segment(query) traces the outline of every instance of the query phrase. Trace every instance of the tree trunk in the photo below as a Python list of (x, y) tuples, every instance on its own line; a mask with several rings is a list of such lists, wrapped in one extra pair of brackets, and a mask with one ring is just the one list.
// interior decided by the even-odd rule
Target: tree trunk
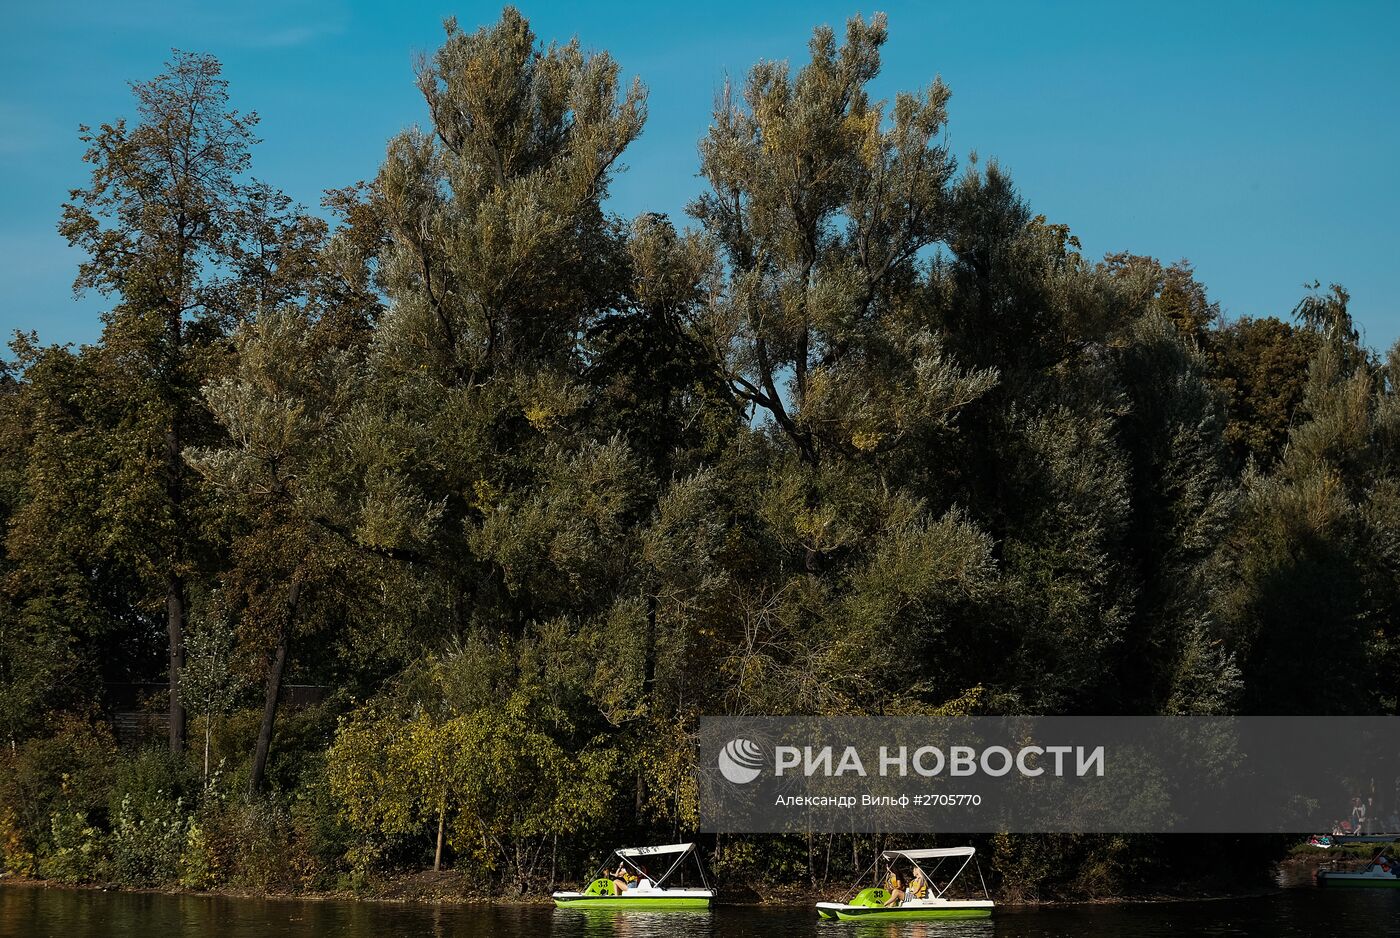
[(186, 739), (186, 712), (183, 705), (180, 684), (184, 664), (185, 654), (183, 639), (185, 616), (183, 586), (180, 576), (172, 574), (167, 579), (167, 613), (169, 656), (169, 732), (168, 739), (171, 753), (178, 758), (183, 758)]
[(268, 668), (264, 710), (256, 745), (249, 783), (249, 795), (256, 795), (262, 786), (271, 742), (287, 656), (294, 626), (300, 591), (300, 576), (294, 576), (288, 594), (286, 615), (278, 640), (278, 644)]
[(646, 599), (646, 629), (644, 637), (643, 686), (643, 700), (649, 716), (655, 717), (654, 701), (656, 676), (657, 612), (658, 601), (655, 592), (648, 592)]
[(249, 784), (249, 795), (256, 795), (262, 786), (274, 725), (290, 638), (289, 631), (284, 628), (279, 637), (278, 645), (270, 663), (266, 680), (266, 689), (264, 711), (256, 744)]
[[(646, 599), (646, 626), (643, 644), (643, 700), (646, 713), (649, 719), (655, 720), (657, 716), (655, 701), (656, 665), (656, 631), (657, 598), (655, 592), (648, 592)], [(639, 768), (636, 777), (634, 812), (636, 818), (642, 818), (647, 796), (647, 781), (643, 770)]]
[(434, 864), (434, 872), (440, 871), (445, 835), (445, 815), (446, 811), (445, 806), (446, 797), (445, 793), (439, 811), (439, 822), (437, 834)]

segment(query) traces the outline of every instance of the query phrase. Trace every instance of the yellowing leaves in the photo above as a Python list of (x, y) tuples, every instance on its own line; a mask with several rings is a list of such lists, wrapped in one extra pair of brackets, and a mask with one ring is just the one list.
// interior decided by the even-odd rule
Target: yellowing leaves
[(555, 421), (555, 414), (549, 407), (538, 403), (533, 403), (526, 406), (523, 412), (528, 422), (537, 430), (544, 430), (550, 427)]
[(858, 450), (865, 452), (871, 451), (878, 447), (887, 434), (877, 431), (864, 430), (855, 432), (851, 438), (852, 445)]

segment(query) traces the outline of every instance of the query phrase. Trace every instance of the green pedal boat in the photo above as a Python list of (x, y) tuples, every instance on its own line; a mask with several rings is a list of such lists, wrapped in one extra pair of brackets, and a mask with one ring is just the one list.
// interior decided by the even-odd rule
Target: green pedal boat
[[(705, 878), (694, 843), (677, 844), (645, 847), (619, 848), (612, 853), (595, 874), (591, 882), (582, 892), (564, 891), (552, 893), (558, 908), (579, 909), (666, 911), (671, 910), (704, 910), (709, 908), (714, 896)], [(694, 866), (701, 888), (687, 887), (679, 882), (684, 860), (694, 858)], [(666, 868), (661, 875), (653, 877), (646, 865), (650, 862)], [(619, 864), (615, 871), (608, 872), (615, 858)]]
[(1322, 869), (1315, 874), (1318, 885), (1330, 888), (1384, 888), (1395, 889), (1400, 888), (1400, 864), (1383, 852), (1376, 855), (1363, 870), (1350, 870)]
[[(913, 872), (902, 889), (903, 897), (891, 903), (892, 891), (880, 886), (861, 889), (847, 902), (819, 902), (816, 907), (821, 918), (845, 921), (904, 921), (983, 917), (991, 914), (994, 904), (990, 899), (978, 867), (983, 899), (953, 897), (951, 893), (954, 884), (970, 863), (974, 863), (975, 848), (970, 847), (884, 851), (871, 868), (876, 871), (883, 860), (892, 875), (898, 872), (897, 868), (906, 864)], [(943, 881), (936, 878), (943, 863), (951, 859), (955, 870)]]

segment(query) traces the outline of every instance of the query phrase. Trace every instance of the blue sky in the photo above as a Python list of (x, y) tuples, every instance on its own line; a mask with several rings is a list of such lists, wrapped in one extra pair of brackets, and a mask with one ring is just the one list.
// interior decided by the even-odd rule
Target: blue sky
[[(877, 94), (924, 86), (937, 73), (952, 87), (950, 141), (959, 156), (995, 157), (1008, 168), (1035, 210), (1072, 227), (1090, 254), (1123, 249), (1169, 259), (1187, 257), (1229, 315), (1287, 315), (1307, 280), (1340, 281), (1353, 293), (1353, 313), (1372, 345), (1385, 348), (1400, 330), (1400, 3), (1051, 3), (887, 2), (861, 8), (853, 3), (696, 2), (519, 4), (543, 39), (579, 37), (586, 47), (607, 50), (650, 88), (650, 120), (612, 191), (617, 212), (661, 211), (678, 218), (698, 188), (696, 142), (705, 131), (716, 89), (760, 58), (802, 60), (813, 24), (839, 25), (853, 12), (886, 11), (892, 28)], [(76, 127), (132, 113), (125, 82), (157, 74), (172, 47), (215, 53), (224, 63), (236, 106), (263, 116), (254, 172), (312, 206), (322, 189), (373, 176), (390, 135), (424, 117), (411, 77), (414, 54), (435, 49), (447, 14), (468, 28), (496, 20), (498, 4), (289, 0), (218, 4), (145, 1), (14, 3), (0, 43), (0, 334), (33, 329), (46, 341), (83, 342), (96, 339), (101, 298), (73, 299), (70, 287), (77, 260), (53, 229), (67, 190), (85, 180)]]

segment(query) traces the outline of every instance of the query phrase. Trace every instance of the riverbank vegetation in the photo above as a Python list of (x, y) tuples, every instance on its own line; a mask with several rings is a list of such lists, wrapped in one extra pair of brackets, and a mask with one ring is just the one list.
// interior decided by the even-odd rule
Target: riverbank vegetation
[[(616, 843), (691, 835), (697, 823), (692, 741), (698, 714), (755, 713), (1395, 713), (1400, 685), (1400, 349), (1378, 356), (1359, 337), (1342, 287), (1314, 287), (1278, 316), (1226, 319), (1189, 266), (1131, 254), (1087, 257), (1070, 229), (1036, 213), (995, 161), (956, 160), (946, 145), (950, 91), (940, 81), (878, 100), (883, 18), (815, 31), (805, 63), (762, 62), (720, 96), (695, 167), (631, 166), (630, 173), (700, 173), (704, 189), (682, 218), (616, 216), (607, 189), (646, 121), (646, 90), (605, 53), (542, 43), (510, 8), (495, 25), (471, 32), (454, 24), (417, 74), (432, 122), (395, 137), (370, 181), (329, 180), (323, 211), (309, 212), (254, 176), (256, 115), (235, 109), (215, 59), (183, 52), (136, 92), (132, 117), (84, 129), (88, 177), (62, 209), (60, 231), (83, 254), (76, 285), (110, 300), (99, 341), (75, 349), (17, 336), (0, 391), (0, 860), (7, 872), (62, 881), (285, 891), (363, 888), (377, 878), (448, 866), (488, 891), (515, 894), (581, 878)], [(1109, 896), (1202, 882), (1233, 887), (1264, 875), (1288, 845), (1266, 837), (980, 837), (1004, 896)], [(708, 839), (706, 859), (723, 885), (844, 881), (881, 846), (871, 837)], [(140, 701), (145, 743), (117, 739), (115, 687), (166, 683)]]

